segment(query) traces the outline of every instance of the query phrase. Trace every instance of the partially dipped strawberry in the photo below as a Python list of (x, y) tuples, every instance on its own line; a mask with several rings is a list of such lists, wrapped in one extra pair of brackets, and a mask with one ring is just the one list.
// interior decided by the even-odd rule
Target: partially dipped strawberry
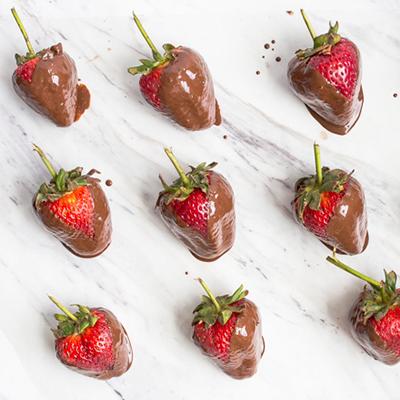
[(55, 318), (58, 322), (57, 328), (53, 330), (55, 337), (55, 348), (58, 359), (65, 365), (75, 371), (94, 378), (106, 380), (123, 374), (131, 367), (133, 355), (131, 344), (125, 329), (112, 312), (104, 308), (90, 308), (76, 304), (77, 310), (74, 314), (61, 304), (54, 297), (49, 296), (50, 300), (61, 310), (63, 314), (55, 314)]
[(181, 240), (194, 256), (203, 261), (213, 261), (220, 257), (233, 246), (235, 235), (235, 221), (234, 198), (231, 186), (225, 178), (212, 170), (216, 163), (209, 164), (203, 163), (185, 173), (170, 149), (164, 149), (179, 174), (179, 178), (169, 185), (160, 177), (164, 189), (159, 195), (157, 206), (162, 219), (175, 236)]
[(82, 176), (82, 168), (78, 167), (70, 171), (61, 169), (57, 172), (39, 147), (34, 146), (34, 150), (39, 154), (52, 177), (49, 183), (43, 183), (35, 196), (33, 205), (37, 215), (48, 230), (72, 252), (76, 255), (82, 257), (94, 257), (102, 253), (110, 245), (112, 229), (110, 211), (107, 199), (97, 179), (93, 178), (90, 173)]
[(75, 64), (68, 54), (64, 53), (61, 43), (52, 46), (37, 53), (34, 50), (23, 25), (14, 7), (12, 13), (25, 39), (28, 50), (27, 54), (23, 56), (16, 54), (17, 69), (14, 72), (12, 79), (16, 93), (21, 97), (23, 101), (36, 111), (48, 117), (58, 126), (68, 126), (79, 119), (80, 117), (89, 106), (90, 102), (90, 94), (86, 86), (78, 82), (77, 72)]
[(202, 302), (194, 309), (193, 330), (193, 340), (202, 350), (205, 354), (213, 359), (225, 373), (236, 379), (242, 379), (250, 377), (256, 373), (258, 364), (264, 352), (264, 340), (262, 336), (261, 319), (256, 305), (245, 297), (249, 293), (240, 286), (231, 296), (227, 295), (215, 297), (211, 292), (203, 280), (199, 279), (200, 283), (208, 295), (202, 297)]
[(214, 94), (214, 88), (212, 78), (204, 59), (196, 52), (189, 48), (180, 46), (176, 47), (170, 44), (163, 44), (164, 54), (159, 52), (145, 31), (135, 13), (133, 19), (152, 51), (153, 59), (142, 59), (140, 66), (129, 68), (129, 72), (134, 75), (141, 74), (139, 82), (140, 89), (145, 99), (156, 109), (169, 117), (184, 128), (194, 131), (205, 129), (221, 123), (220, 110)]
[(385, 271), (385, 281), (377, 281), (344, 264), (334, 256), (326, 258), (329, 262), (368, 283), (369, 286), (365, 286), (363, 291), (355, 303), (350, 313), (350, 318), (352, 326), (351, 332), (354, 338), (368, 354), (377, 360), (389, 365), (397, 364), (400, 360), (400, 289), (396, 287), (397, 276), (394, 271), (389, 272)]
[(366, 247), (368, 243), (367, 218), (364, 193), (362, 187), (352, 174), (339, 169), (321, 168), (319, 144), (314, 144), (314, 151), (316, 167), (316, 174), (299, 179), (295, 186), (295, 197), (292, 204), (296, 220), (317, 237), (327, 246), (335, 249), (340, 253), (352, 255), (361, 253)]
[(313, 47), (305, 50), (299, 50), (289, 64), (288, 69), (288, 78), (292, 89), (308, 108), (313, 116), (329, 131), (342, 135), (348, 133), (357, 121), (361, 112), (363, 101), (363, 94), (361, 84), (361, 62), (359, 50), (353, 42), (340, 36), (338, 32), (338, 22), (334, 25), (330, 25), (329, 31), (325, 34), (317, 36), (303, 10), (300, 11), (313, 40)]

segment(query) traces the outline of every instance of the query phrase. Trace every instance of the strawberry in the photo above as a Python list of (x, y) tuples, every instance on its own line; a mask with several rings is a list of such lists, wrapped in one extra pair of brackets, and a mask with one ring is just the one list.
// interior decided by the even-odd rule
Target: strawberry
[(214, 95), (214, 89), (211, 76), (206, 64), (200, 55), (191, 49), (180, 46), (176, 47), (170, 44), (163, 44), (164, 54), (160, 53), (146, 32), (137, 16), (133, 14), (134, 20), (139, 30), (152, 51), (153, 59), (140, 59), (141, 65), (129, 68), (128, 72), (134, 75), (141, 74), (139, 82), (141, 93), (149, 104), (171, 118), (180, 125), (189, 130), (198, 130), (208, 128), (214, 124), (219, 125), (221, 121), (219, 107)]
[(162, 219), (177, 237), (182, 240), (196, 258), (206, 261), (211, 261), (218, 258), (232, 247), (234, 238), (235, 218), (232, 191), (228, 183), (222, 176), (211, 170), (217, 163), (208, 164), (202, 163), (195, 168), (191, 166), (191, 171), (186, 174), (170, 149), (164, 149), (179, 174), (179, 178), (169, 185), (160, 177), (164, 190), (160, 193), (157, 203)]
[(313, 41), (313, 47), (303, 50), (298, 50), (295, 57), (289, 64), (288, 77), (293, 90), (296, 94), (307, 106), (315, 118), (327, 129), (338, 134), (346, 134), (356, 122), (360, 114), (363, 102), (363, 97), (361, 85), (361, 66), (360, 55), (356, 45), (348, 39), (341, 37), (338, 33), (339, 25), (337, 21), (333, 26), (329, 23), (329, 31), (325, 34), (317, 36), (303, 10), (300, 10)]
[(26, 43), (29, 52), (24, 55), (15, 54), (17, 67), (12, 76), (13, 85), (17, 94), (26, 104), (37, 112), (49, 118), (58, 126), (66, 127), (77, 121), (90, 105), (90, 93), (86, 86), (78, 81), (76, 66), (74, 60), (64, 51), (61, 42), (36, 53), (33, 48), (26, 31), (15, 9), (11, 8), (12, 13)]
[[(342, 38), (339, 42), (332, 46), (329, 54), (322, 53), (317, 53), (309, 59), (309, 66), (318, 70), (321, 75), (344, 96), (350, 100), (354, 95), (357, 83), (359, 67), (359, 61), (357, 51), (352, 42), (347, 39)], [(338, 22), (335, 26), (330, 28), (331, 34), (336, 35), (338, 27)]]
[(70, 171), (61, 170), (57, 173), (40, 148), (34, 144), (34, 150), (38, 153), (52, 176), (50, 183), (43, 183), (34, 199), (34, 208), (41, 220), (46, 226), (63, 244), (77, 255), (85, 257), (93, 257), (104, 251), (111, 242), (111, 223), (108, 204), (104, 194), (97, 181), (89, 175), (82, 175), (82, 168), (78, 167)]
[(50, 300), (64, 313), (54, 314), (59, 326), (53, 332), (55, 336), (55, 347), (57, 356), (62, 363), (80, 373), (100, 379), (108, 379), (124, 374), (129, 368), (132, 361), (132, 350), (129, 339), (123, 327), (111, 312), (102, 308), (90, 308), (77, 304), (78, 311), (73, 314), (53, 297), (49, 296)]
[(319, 145), (314, 144), (314, 151), (316, 167), (316, 175), (299, 179), (295, 186), (296, 193), (292, 205), (296, 219), (308, 230), (316, 236), (325, 244), (347, 254), (356, 254), (362, 252), (367, 244), (368, 236), (364, 197), (361, 186), (350, 174), (338, 169), (331, 170), (327, 167), (321, 168)]
[(326, 257), (329, 262), (364, 281), (369, 284), (369, 287), (365, 286), (363, 290), (350, 313), (350, 318), (352, 326), (352, 334), (354, 338), (368, 354), (377, 360), (389, 365), (397, 364), (400, 360), (400, 289), (396, 287), (397, 276), (394, 271), (389, 272), (384, 271), (385, 277), (385, 281), (379, 282), (369, 277), (350, 267), (338, 260), (334, 253), (333, 257)]
[(198, 279), (208, 296), (203, 296), (202, 303), (195, 308), (193, 323), (193, 341), (201, 348), (204, 353), (216, 361), (219, 366), (228, 374), (235, 378), (240, 379), (252, 376), (256, 371), (258, 362), (264, 351), (264, 344), (261, 331), (260, 320), (256, 306), (244, 297), (249, 293), (241, 286), (230, 296), (226, 295), (215, 297), (203, 280)]

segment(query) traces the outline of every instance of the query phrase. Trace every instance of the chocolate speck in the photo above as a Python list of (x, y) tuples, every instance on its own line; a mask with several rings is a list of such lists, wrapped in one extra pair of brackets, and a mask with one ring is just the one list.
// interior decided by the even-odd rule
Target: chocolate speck
[(285, 12), (289, 15), (293, 15), (295, 13), (291, 10), (289, 10)]
[(270, 43), (275, 44), (275, 40), (274, 39), (270, 41), (272, 42)]
[(276, 49), (273, 48), (270, 50), (274, 51)]
[(267, 42), (264, 46), (265, 49), (269, 49), (270, 48), (270, 44), (268, 43)]
[(256, 74), (259, 75), (260, 73), (259, 69), (258, 71), (257, 69)]
[(395, 98), (399, 95), (396, 93), (394, 93), (393, 96)]
[(185, 271), (185, 275), (188, 275), (188, 271)]
[(225, 134), (224, 136), (223, 134), (223, 139), (227, 139), (228, 136)]
[(278, 56), (278, 58), (277, 56), (275, 60), (278, 62), (282, 61), (281, 60), (281, 57)]
[(112, 186), (113, 183), (111, 179), (107, 179), (105, 182), (106, 186), (110, 186), (108, 187)]
[(263, 54), (262, 58), (264, 59), (265, 57)]

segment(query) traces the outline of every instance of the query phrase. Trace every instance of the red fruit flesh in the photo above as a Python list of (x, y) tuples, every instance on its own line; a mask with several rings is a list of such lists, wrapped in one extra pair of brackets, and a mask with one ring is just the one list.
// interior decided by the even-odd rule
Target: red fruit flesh
[(163, 71), (163, 67), (157, 67), (147, 74), (142, 75), (139, 82), (140, 89), (144, 97), (151, 105), (157, 109), (161, 109), (161, 101), (158, 96), (158, 92), (160, 87), (161, 81), (161, 76)]
[(175, 199), (170, 203), (170, 207), (174, 210), (175, 214), (188, 226), (198, 231), (205, 236), (207, 235), (208, 222), (209, 214), (209, 204), (207, 196), (203, 191), (199, 189), (195, 189), (189, 196), (186, 200), (179, 200)]
[(80, 369), (97, 372), (101, 372), (111, 369), (114, 365), (113, 342), (112, 333), (103, 313), (93, 309), (92, 312), (98, 319), (95, 325), (86, 329), (82, 334), (78, 334), (56, 339), (56, 348), (57, 354), (61, 361), (68, 365), (76, 367)]
[(213, 325), (208, 328), (206, 327), (205, 323), (201, 322), (197, 323), (194, 328), (194, 335), (202, 348), (208, 355), (215, 357), (223, 362), (227, 362), (229, 359), (231, 338), (237, 321), (237, 314), (234, 312), (228, 322), (224, 325), (220, 324), (218, 321)]
[(319, 210), (314, 210), (307, 206), (305, 208), (303, 214), (303, 222), (304, 226), (317, 236), (322, 238), (326, 238), (326, 229), (329, 222), (333, 214), (337, 204), (342, 198), (345, 194), (345, 190), (343, 190), (339, 193), (331, 192), (326, 192), (321, 195), (320, 207)]
[(310, 58), (309, 65), (319, 71), (322, 76), (344, 96), (349, 99), (353, 97), (357, 83), (359, 71), (359, 61), (356, 47), (351, 41), (342, 38), (339, 43), (338, 43), (332, 47), (330, 54), (318, 54)]
[(78, 231), (82, 232), (89, 237), (93, 238), (94, 236), (93, 218), (94, 210), (94, 202), (91, 194), (87, 186), (80, 186), (72, 192), (71, 192), (54, 201), (46, 201), (43, 206), (47, 206), (54, 215), (67, 225)]
[(389, 310), (384, 317), (379, 320), (374, 319), (376, 318), (371, 318), (371, 322), (377, 334), (385, 343), (389, 349), (399, 356), (400, 356), (400, 307), (396, 307)]
[(36, 65), (40, 59), (39, 57), (36, 57), (18, 66), (16, 70), (16, 75), (25, 81), (29, 83), (33, 82), (32, 81), (33, 74), (36, 67)]

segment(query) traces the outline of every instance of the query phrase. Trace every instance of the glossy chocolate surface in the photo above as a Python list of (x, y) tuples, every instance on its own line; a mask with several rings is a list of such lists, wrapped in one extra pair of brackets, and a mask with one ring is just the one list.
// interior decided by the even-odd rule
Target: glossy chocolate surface
[(71, 57), (66, 53), (64, 53), (61, 43), (44, 50), (38, 54), (40, 58), (33, 73), (32, 82), (28, 82), (18, 77), (14, 71), (12, 79), (15, 90), (25, 103), (39, 113), (49, 118), (57, 125), (63, 127), (68, 126), (79, 119), (84, 112), (90, 105), (90, 95), (89, 91), (85, 85), (78, 83), (78, 78), (75, 64)]
[(86, 258), (94, 257), (101, 254), (108, 247), (111, 242), (112, 227), (111, 220), (110, 210), (106, 196), (97, 180), (88, 176), (87, 180), (89, 184), (88, 188), (92, 196), (94, 203), (94, 218), (93, 222), (94, 228), (94, 237), (89, 237), (82, 232), (78, 231), (67, 225), (54, 215), (44, 202), (36, 209), (34, 205), (36, 213), (49, 232), (50, 232), (68, 248), (75, 255)]
[(360, 184), (355, 178), (350, 177), (345, 188), (345, 194), (336, 206), (333, 214), (328, 223), (326, 232), (330, 240), (322, 240), (328, 245), (336, 248), (344, 254), (353, 255), (363, 252), (368, 243), (367, 216), (364, 193)]
[(234, 195), (231, 187), (225, 178), (216, 172), (209, 171), (209, 189), (208, 193), (209, 213), (207, 232), (206, 237), (199, 231), (189, 227), (175, 215), (174, 211), (165, 202), (164, 196), (160, 194), (158, 205), (158, 209), (163, 220), (176, 237), (181, 240), (194, 256), (202, 261), (213, 261), (220, 257), (230, 249), (233, 245), (235, 237), (235, 222)]
[(334, 133), (342, 135), (348, 133), (358, 120), (362, 109), (364, 99), (361, 84), (361, 65), (360, 54), (355, 44), (349, 41), (354, 48), (358, 57), (359, 73), (354, 94), (352, 99), (348, 99), (343, 95), (332, 85), (314, 68), (310, 66), (307, 59), (301, 59), (296, 56), (289, 62), (288, 71), (288, 75), (289, 83), (293, 91), (303, 102), (307, 107), (315, 119), (326, 129)]
[[(383, 339), (377, 333), (374, 326), (371, 322), (371, 318), (364, 322), (364, 314), (361, 308), (362, 301), (365, 293), (363, 292), (352, 308), (350, 315), (351, 327), (351, 333), (356, 342), (371, 356), (375, 359), (389, 365), (394, 365), (400, 361), (400, 354), (397, 353), (387, 345)], [(363, 290), (371, 290), (366, 288)]]
[(174, 58), (162, 71), (160, 88), (158, 94), (161, 101), (163, 114), (164, 113), (184, 128), (195, 131), (205, 129), (221, 123), (221, 119), (219, 107), (214, 94), (214, 88), (212, 78), (204, 59), (195, 51), (185, 47), (178, 47), (171, 51)]

